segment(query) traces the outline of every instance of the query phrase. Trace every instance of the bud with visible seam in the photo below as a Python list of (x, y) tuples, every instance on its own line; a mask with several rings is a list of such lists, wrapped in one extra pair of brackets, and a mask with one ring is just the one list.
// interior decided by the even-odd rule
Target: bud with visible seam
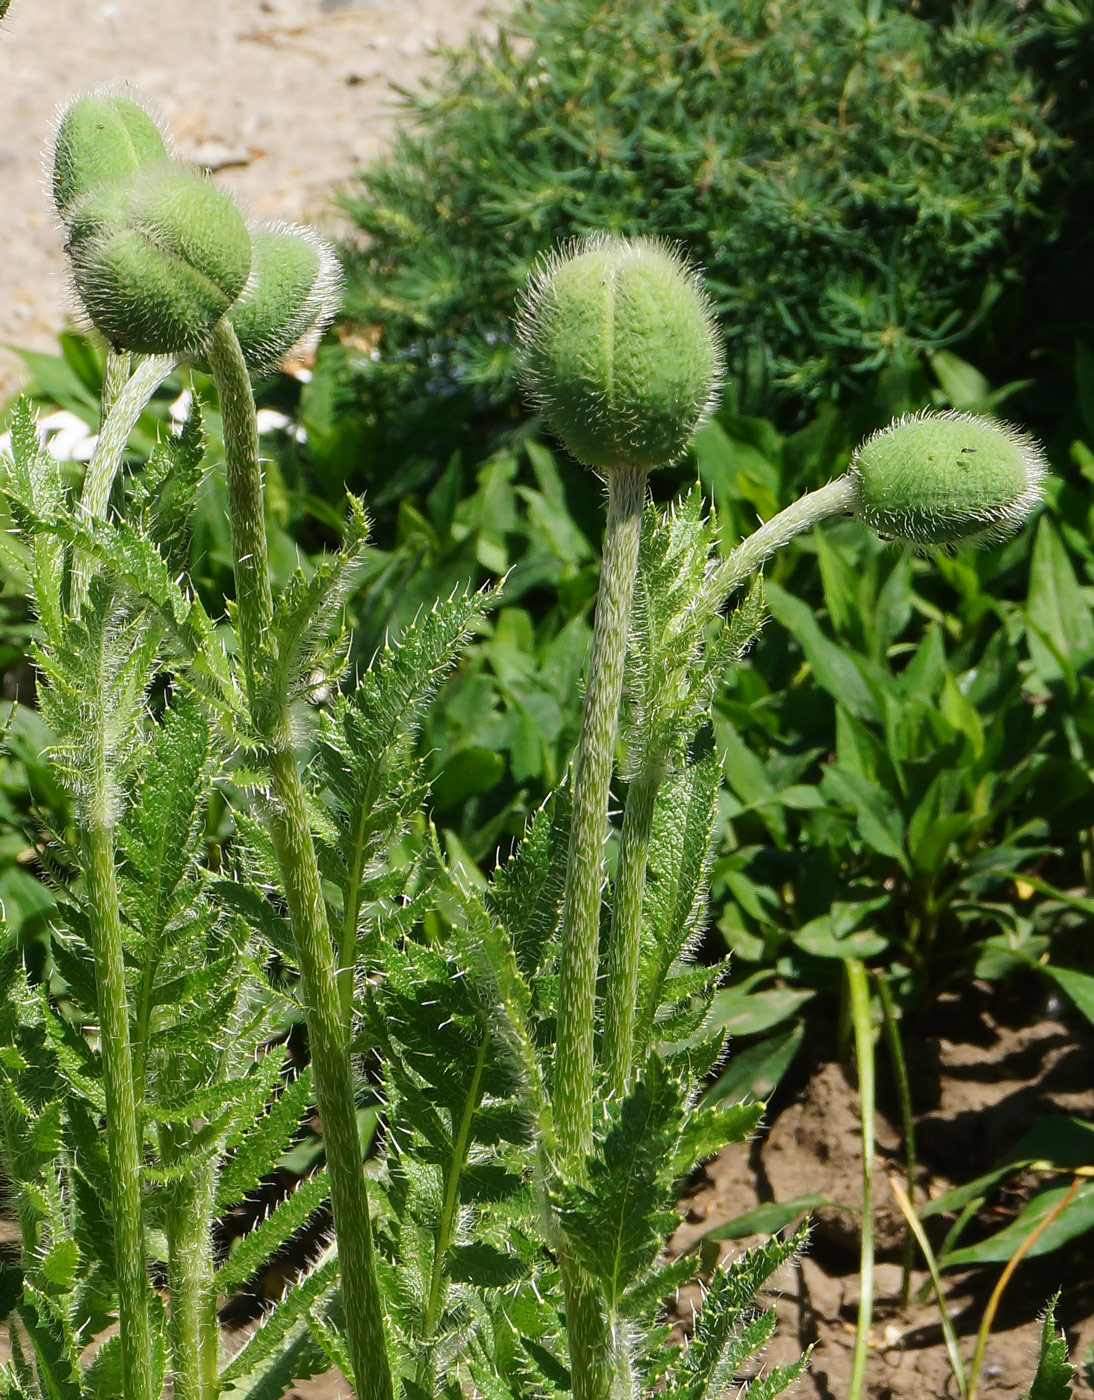
[(249, 370), (253, 373), (272, 371), (290, 350), (321, 335), (337, 310), (341, 291), (341, 272), (332, 246), (310, 229), (281, 223), (252, 230), (252, 261), (250, 277), (244, 291), (228, 312)]
[(105, 185), (124, 180), (148, 167), (168, 161), (168, 152), (160, 125), (141, 103), (116, 91), (95, 91), (70, 103), (58, 120), (52, 151), (51, 191), (60, 216), (67, 223), (73, 207), (83, 198)]
[(597, 236), (569, 243), (545, 258), (532, 274), (519, 312), (518, 331), (523, 348), (523, 378), (549, 424), (578, 461), (607, 473), (622, 468), (651, 469), (671, 462), (685, 450), (695, 430), (712, 407), (721, 377), (721, 346), (710, 303), (695, 272), (675, 248), (656, 239)]
[(145, 354), (198, 354), (215, 326), (247, 286), (251, 263), (251, 238), (235, 202), (200, 176), (172, 163), (96, 189), (72, 209), (69, 220), (69, 248), (75, 288), (92, 323), (116, 347)]

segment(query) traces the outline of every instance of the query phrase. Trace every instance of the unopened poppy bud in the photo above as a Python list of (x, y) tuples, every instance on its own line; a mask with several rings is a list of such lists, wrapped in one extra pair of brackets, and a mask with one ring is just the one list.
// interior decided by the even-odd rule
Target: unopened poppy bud
[(245, 223), (233, 201), (201, 177), (178, 168), (164, 168), (91, 194), (71, 215), (69, 248), (76, 290), (92, 322), (115, 346), (140, 353), (185, 355), (199, 351), (214, 327), (245, 288), (250, 270), (251, 242)]
[(1005, 423), (962, 412), (929, 410), (902, 417), (870, 437), (855, 452), (849, 469), (856, 486), (855, 512), (881, 536), (923, 547), (988, 543), (1005, 538), (1019, 528), (1040, 499), (1046, 464), (1042, 450), (1029, 435)]
[(166, 161), (168, 152), (158, 123), (142, 105), (129, 97), (109, 92), (97, 92), (76, 100), (69, 105), (59, 120), (54, 141), (52, 169), (52, 194), (59, 213), (65, 222), (76, 203), (104, 185), (127, 179), (145, 167)]
[(246, 289), (228, 312), (249, 369), (256, 373), (273, 369), (289, 351), (301, 341), (321, 334), (338, 309), (341, 287), (340, 271), (332, 246), (309, 229), (282, 224), (255, 231), (252, 235), (252, 267)]
[(721, 347), (710, 303), (695, 272), (675, 249), (656, 240), (597, 236), (569, 244), (544, 259), (529, 279), (518, 321), (525, 382), (549, 424), (577, 460), (606, 472), (625, 467), (651, 468), (669, 463), (683, 453), (702, 418), (712, 409), (721, 375)]

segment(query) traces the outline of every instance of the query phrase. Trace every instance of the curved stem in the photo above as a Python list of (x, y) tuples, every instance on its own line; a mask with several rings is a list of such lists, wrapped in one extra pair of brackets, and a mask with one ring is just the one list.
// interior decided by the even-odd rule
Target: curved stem
[(112, 348), (108, 348), (105, 363), (100, 399), (100, 425), (106, 421), (118, 396), (129, 379), (131, 368), (131, 355), (129, 351), (116, 351)]
[(633, 1070), (635, 1021), (640, 967), (642, 916), (650, 841), (656, 800), (661, 780), (661, 770), (645, 768), (634, 779), (628, 793), (624, 815), (617, 874), (613, 890), (613, 903), (605, 997), (605, 1025), (602, 1054), (610, 1093), (616, 1096), (625, 1093)]
[(722, 587), (727, 594), (757, 571), (770, 556), (794, 538), (832, 515), (849, 513), (853, 508), (856, 492), (855, 480), (849, 473), (807, 494), (774, 516), (740, 544), (719, 566)]
[(860, 1255), (860, 1294), (851, 1374), (846, 1400), (859, 1400), (863, 1392), (869, 1335), (873, 1310), (874, 1256), (872, 1189), (874, 1158), (875, 1075), (873, 1031), (866, 969), (860, 961), (849, 959), (845, 962), (849, 989), (850, 1009), (854, 1032), (859, 1085), (862, 1156), (861, 1250)]
[(91, 918), (106, 1110), (106, 1135), (110, 1169), (124, 1400), (154, 1400), (149, 1295), (140, 1192), (141, 1148), (129, 1033), (129, 1017), (113, 828), (105, 816), (92, 812), (83, 831), (84, 864)]
[(555, 1122), (562, 1158), (571, 1169), (577, 1168), (591, 1143), (595, 1002), (601, 896), (604, 879), (604, 847), (608, 826), (608, 808), (625, 654), (635, 579), (646, 473), (635, 468), (613, 471), (608, 482), (608, 509), (603, 557), (587, 683), (574, 770), (573, 808), (564, 893), (554, 1105)]
[(987, 1342), (1003, 1294), (1020, 1261), (1075, 1197), (1083, 1183), (1083, 1176), (1076, 1175), (1068, 1189), (1022, 1242), (1006, 1265), (993, 1290), (983, 1314), (969, 1373), (968, 1400), (977, 1400), (980, 1371)]
[[(111, 492), (131, 434), (152, 396), (178, 364), (177, 358), (170, 356), (149, 356), (141, 361), (131, 376), (122, 383), (118, 382), (121, 372), (128, 369), (129, 357), (109, 353), (103, 391), (103, 418), (94, 450), (86, 471), (79, 503), (80, 517), (86, 520), (105, 518)], [(87, 590), (94, 567), (93, 561), (77, 553), (73, 561), (71, 589), (72, 611), (77, 615), (86, 599)]]
[(245, 362), (232, 326), (224, 318), (212, 336), (207, 357), (218, 387), (223, 421), (236, 586), (236, 611), (252, 725), (266, 753), (272, 796), (269, 825), (292, 925), (331, 1190), (332, 1211), (337, 1240), (348, 1346), (360, 1400), (392, 1400), (393, 1387), (374, 1252), (351, 1065), (351, 1027), (343, 1016), (335, 955), (300, 771), (293, 744), (286, 696), (268, 694), (260, 684), (273, 648), (268, 632), (273, 612), (254, 401)]

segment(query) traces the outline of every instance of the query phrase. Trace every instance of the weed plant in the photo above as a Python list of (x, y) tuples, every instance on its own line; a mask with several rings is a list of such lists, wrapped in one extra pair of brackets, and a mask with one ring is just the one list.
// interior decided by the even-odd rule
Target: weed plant
[[(99, 91), (71, 104), (57, 127), (52, 182), (79, 298), (108, 345), (97, 446), (77, 489), (43, 447), (29, 406), (16, 407), (2, 486), (16, 535), (8, 547), (37, 612), (34, 654), (51, 777), (65, 793), (69, 823), (42, 845), (57, 886), (45, 963), (31, 967), (11, 941), (0, 960), (0, 1155), (21, 1230), (20, 1260), (0, 1274), (12, 1352), (0, 1389), (11, 1400), (143, 1399), (283, 1396), (295, 1381), (335, 1363), (363, 1397), (541, 1396), (777, 1396), (806, 1363), (758, 1372), (753, 1361), (775, 1324), (754, 1295), (805, 1238), (775, 1239), (712, 1273), (689, 1339), (671, 1346), (661, 1300), (697, 1275), (697, 1257), (660, 1258), (682, 1184), (693, 1165), (757, 1125), (762, 1103), (698, 1102), (699, 1085), (724, 1055), (725, 1027), (710, 1014), (723, 972), (689, 957), (704, 920), (720, 774), (710, 713), (715, 681), (752, 640), (763, 614), (756, 572), (794, 537), (848, 513), (918, 547), (989, 541), (1017, 527), (1036, 499), (1044, 464), (1028, 437), (961, 412), (904, 417), (862, 444), (846, 474), (789, 506), (719, 560), (697, 492), (663, 513), (646, 504), (646, 474), (680, 455), (713, 402), (722, 355), (706, 294), (679, 254), (654, 240), (606, 237), (568, 247), (540, 265), (521, 314), (526, 375), (555, 431), (607, 484), (605, 545), (575, 763), (490, 883), (442, 847), (424, 811), (427, 782), (413, 743), (422, 709), (494, 596), (459, 591), (435, 602), (348, 680), (343, 601), (365, 559), (367, 519), (351, 498), (342, 547), (274, 590), (251, 376), (330, 316), (336, 289), (328, 249), (305, 230), (248, 226), (227, 197), (172, 159), (154, 122), (128, 92)], [(204, 430), (199, 406), (125, 479), (119, 473), (128, 437), (156, 388), (185, 361), (207, 367), (218, 389), (235, 594), (226, 619), (212, 618), (186, 575), (189, 517), (203, 478)], [(296, 1233), (329, 1195), (334, 1235), (234, 1356), (221, 1355), (216, 1303)], [(212, 1246), (216, 1215), (253, 1192), (287, 1147), (314, 1094), (326, 1162), (221, 1259)], [(618, 867), (609, 883), (604, 858), (617, 737), (623, 737), (629, 786)], [(304, 1018), (311, 1065), (289, 1080), (277, 1044), (286, 1010)], [(1034, 1395), (1068, 1372), (1048, 1323)], [(232, 805), (230, 840), (210, 840), (210, 815), (226, 797)], [(380, 1123), (381, 1152), (366, 1163), (370, 1127)]]

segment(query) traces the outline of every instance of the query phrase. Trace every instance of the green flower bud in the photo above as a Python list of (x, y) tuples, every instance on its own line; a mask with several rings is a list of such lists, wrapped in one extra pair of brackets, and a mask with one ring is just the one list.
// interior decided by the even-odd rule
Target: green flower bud
[(988, 543), (1005, 538), (1018, 529), (1038, 502), (1047, 466), (1041, 449), (1029, 436), (1008, 424), (962, 412), (929, 410), (901, 417), (866, 440), (855, 453), (849, 470), (856, 483), (856, 514), (880, 535), (922, 547)]
[(199, 176), (173, 166), (94, 192), (71, 213), (69, 249), (76, 291), (93, 324), (117, 347), (142, 353), (184, 355), (198, 352), (216, 324), (245, 288), (251, 267), (251, 239), (242, 217), (232, 200)]
[(128, 178), (147, 166), (164, 162), (168, 156), (163, 135), (157, 122), (142, 105), (128, 97), (107, 90), (93, 93), (71, 103), (59, 118), (53, 146), (52, 194), (59, 213), (66, 222), (70, 211), (76, 203), (101, 186)]
[(342, 276), (332, 247), (310, 229), (281, 224), (253, 231), (251, 275), (243, 294), (228, 312), (248, 366), (255, 373), (271, 370), (299, 343), (321, 335), (339, 306)]
[(652, 468), (672, 461), (683, 452), (703, 417), (713, 408), (721, 375), (721, 346), (710, 303), (695, 272), (675, 248), (651, 238), (627, 239), (599, 235), (569, 244), (542, 260), (531, 276), (519, 314), (518, 333), (523, 346), (523, 379), (551, 427), (578, 461), (607, 472), (624, 467)]

